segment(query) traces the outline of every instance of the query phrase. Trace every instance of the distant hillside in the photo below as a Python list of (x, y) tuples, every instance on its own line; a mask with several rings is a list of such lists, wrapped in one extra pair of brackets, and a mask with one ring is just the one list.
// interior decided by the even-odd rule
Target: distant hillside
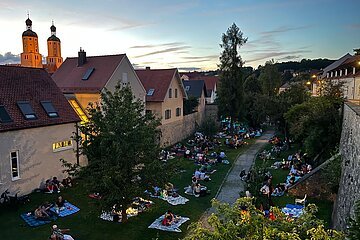
[(303, 71), (306, 70), (320, 70), (326, 67), (335, 61), (336, 60), (322, 59), (313, 59), (315, 60), (307, 59), (303, 59), (299, 62), (293, 61), (286, 62), (276, 63), (277, 66), (279, 71), (282, 72), (285, 70)]

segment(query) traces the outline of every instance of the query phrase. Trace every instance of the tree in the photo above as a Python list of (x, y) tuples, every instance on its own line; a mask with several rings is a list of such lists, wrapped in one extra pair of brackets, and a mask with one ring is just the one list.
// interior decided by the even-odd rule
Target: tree
[(239, 198), (233, 206), (221, 203), (213, 199), (213, 205), (216, 209), (216, 212), (211, 214), (208, 220), (210, 228), (204, 228), (200, 223), (192, 224), (192, 232), (184, 239), (193, 240), (219, 240), (217, 239), (228, 240), (238, 239), (247, 240), (262, 240), (267, 239), (290, 240), (300, 240), (304, 239), (323, 240), (338, 240), (345, 239), (343, 233), (333, 230), (328, 230), (324, 229), (323, 221), (316, 218), (317, 207), (313, 204), (308, 205), (305, 212), (298, 219), (292, 219), (286, 216), (277, 208), (272, 208), (275, 220), (264, 217), (263, 212), (259, 211), (252, 203), (252, 198)]
[(342, 119), (338, 101), (325, 96), (313, 98), (303, 103), (293, 106), (285, 115), (286, 122), (290, 125), (290, 134), (298, 141), (304, 144), (307, 153), (311, 156), (317, 155), (320, 151), (329, 152), (337, 146), (340, 140), (342, 123)]
[(232, 121), (239, 118), (240, 114), (243, 109), (243, 74), (242, 72), (243, 62), (239, 53), (240, 47), (246, 43), (247, 39), (243, 37), (243, 34), (234, 22), (228, 29), (227, 32), (222, 35), (222, 42), (220, 45), (223, 50), (220, 57), (220, 81), (219, 85), (218, 94), (219, 114), (223, 116), (230, 116)]
[(358, 200), (357, 202), (356, 200), (355, 207), (354, 205), (355, 211), (354, 218), (350, 219), (350, 225), (348, 231), (348, 236), (350, 240), (356, 240), (360, 239), (360, 200)]
[(154, 185), (159, 185), (167, 179), (165, 167), (158, 159), (159, 149), (157, 138), (159, 121), (151, 114), (145, 114), (143, 101), (134, 98), (130, 87), (121, 88), (118, 84), (114, 92), (104, 91), (101, 95), (101, 104), (91, 106), (88, 110), (89, 114), (89, 121), (85, 126), (81, 127), (81, 131), (86, 137), (83, 143), (83, 153), (88, 157), (88, 165), (80, 170), (80, 176), (84, 181), (89, 192), (98, 192), (102, 197), (99, 203), (106, 209), (110, 209), (115, 203), (119, 211), (122, 210), (122, 220), (127, 221), (126, 210), (132, 202), (134, 197), (140, 196), (147, 187)]
[(199, 105), (199, 101), (198, 98), (197, 98), (193, 96), (189, 96), (187, 100), (186, 98), (184, 101), (184, 115), (187, 115), (193, 113), (198, 105)]
[(271, 60), (266, 62), (265, 66), (261, 69), (261, 72), (259, 78), (260, 83), (261, 83), (263, 95), (264, 94), (268, 96), (273, 96), (277, 94), (278, 90), (281, 85), (281, 75), (278, 71), (277, 67), (275, 64), (274, 60)]

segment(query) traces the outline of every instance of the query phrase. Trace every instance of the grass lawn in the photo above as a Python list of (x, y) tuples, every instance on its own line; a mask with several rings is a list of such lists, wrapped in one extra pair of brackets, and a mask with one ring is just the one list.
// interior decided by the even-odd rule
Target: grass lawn
[[(258, 157), (255, 162), (255, 166), (260, 167), (267, 167), (272, 175), (274, 179), (272, 181), (274, 187), (279, 183), (284, 183), (287, 176), (290, 170), (279, 169), (275, 169), (269, 168), (273, 163), (277, 161), (282, 161), (283, 159), (287, 159), (288, 155), (293, 154), (299, 149), (299, 145), (293, 144), (289, 150), (281, 152), (278, 157), (274, 160), (266, 160), (264, 161)], [(333, 202), (326, 200), (321, 200), (317, 199), (307, 198), (307, 203), (312, 203), (316, 204), (319, 210), (317, 214), (318, 218), (323, 220), (325, 224), (325, 227), (329, 227), (331, 222), (331, 218), (333, 205)], [(287, 204), (294, 204), (295, 200), (295, 197), (288, 194), (283, 195), (285, 196), (279, 197), (272, 197), (274, 204), (279, 207), (283, 207)], [(267, 144), (264, 149), (269, 150), (272, 148), (271, 144)]]
[[(236, 156), (249, 147), (249, 145), (255, 141), (250, 139), (249, 144), (239, 149), (225, 149), (231, 164), (227, 165), (221, 164), (215, 167), (218, 171), (211, 175), (211, 181), (204, 183), (211, 191), (211, 194), (205, 197), (197, 198), (185, 195), (182, 189), (191, 183), (191, 177), (196, 167), (193, 161), (181, 158), (176, 158), (171, 161), (179, 161), (179, 166), (186, 171), (174, 177), (171, 182), (179, 189), (179, 193), (190, 200), (184, 205), (172, 206), (163, 200), (150, 198), (156, 203), (146, 212), (136, 217), (129, 218), (128, 223), (124, 224), (109, 222), (102, 220), (98, 217), (101, 211), (94, 200), (87, 197), (88, 194), (79, 180), (76, 185), (69, 189), (62, 191), (61, 195), (67, 200), (81, 209), (78, 213), (63, 218), (59, 218), (53, 223), (34, 228), (29, 227), (20, 217), (20, 214), (34, 210), (37, 206), (47, 201), (54, 202), (59, 194), (54, 194), (34, 193), (30, 195), (31, 202), (16, 209), (0, 209), (0, 227), (1, 235), (0, 239), (23, 240), (45, 240), (50, 236), (52, 224), (56, 224), (61, 228), (70, 228), (72, 236), (77, 240), (106, 239), (106, 240), (137, 239), (174, 239), (183, 238), (187, 231), (188, 226), (199, 219), (205, 210), (211, 206), (210, 200), (214, 197)], [(147, 228), (153, 221), (169, 209), (179, 215), (189, 217), (191, 220), (181, 226), (183, 233), (169, 233)]]

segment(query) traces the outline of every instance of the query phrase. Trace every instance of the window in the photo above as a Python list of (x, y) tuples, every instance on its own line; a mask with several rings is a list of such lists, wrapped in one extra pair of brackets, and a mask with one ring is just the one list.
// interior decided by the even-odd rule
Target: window
[(48, 115), (48, 116), (52, 118), (59, 117), (58, 113), (55, 109), (51, 101), (41, 101), (41, 104), (44, 109)]
[(155, 89), (149, 89), (147, 93), (147, 96), (152, 96), (153, 94)]
[(146, 110), (146, 114), (152, 114), (152, 110)]
[(165, 113), (165, 119), (170, 119), (171, 117), (171, 110), (166, 110)]
[(95, 68), (88, 68), (84, 75), (83, 74), (82, 80), (88, 80), (91, 75), (93, 72)]
[(68, 101), (72, 107), (75, 111), (82, 121), (81, 120), (80, 124), (83, 125), (89, 121), (87, 116), (83, 110), (75, 99), (72, 99), (68, 100)]
[(178, 89), (175, 89), (175, 98), (178, 98)]
[(19, 164), (18, 151), (15, 151), (10, 153), (11, 172), (12, 180), (16, 180), (20, 178), (19, 173)]
[(170, 87), (169, 91), (168, 96), (169, 94), (169, 98), (172, 98), (172, 89)]
[(27, 101), (18, 101), (17, 104), (20, 109), (26, 120), (33, 120), (37, 119), (37, 118), (29, 102)]
[(6, 110), (4, 106), (0, 106), (0, 122), (3, 123), (12, 122), (12, 120), (10, 116)]
[(123, 87), (127, 86), (128, 82), (128, 78), (127, 73), (122, 73), (122, 85)]
[(181, 116), (181, 108), (176, 108), (176, 116)]
[(191, 90), (190, 89), (190, 86), (186, 86), (185, 89), (187, 91)]

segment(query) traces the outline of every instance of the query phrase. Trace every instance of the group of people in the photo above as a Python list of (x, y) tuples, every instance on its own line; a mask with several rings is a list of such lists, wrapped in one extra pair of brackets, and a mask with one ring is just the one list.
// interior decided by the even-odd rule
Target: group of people
[(60, 189), (62, 188), (71, 187), (73, 183), (72, 182), (72, 178), (70, 177), (65, 178), (61, 181), (58, 180), (57, 177), (53, 177), (53, 178), (46, 180), (43, 190), (46, 193), (60, 193)]
[[(61, 211), (65, 209), (65, 202), (66, 202), (62, 196), (59, 196), (55, 202), (54, 204), (47, 202), (37, 207), (34, 211), (34, 213), (35, 219), (42, 220), (51, 220), (55, 218), (60, 212)], [(53, 209), (51, 208), (55, 209), (55, 212), (50, 210)]]
[(161, 223), (165, 226), (169, 226), (178, 221), (178, 217), (174, 214), (173, 214), (171, 210), (168, 210), (164, 215), (164, 217)]

